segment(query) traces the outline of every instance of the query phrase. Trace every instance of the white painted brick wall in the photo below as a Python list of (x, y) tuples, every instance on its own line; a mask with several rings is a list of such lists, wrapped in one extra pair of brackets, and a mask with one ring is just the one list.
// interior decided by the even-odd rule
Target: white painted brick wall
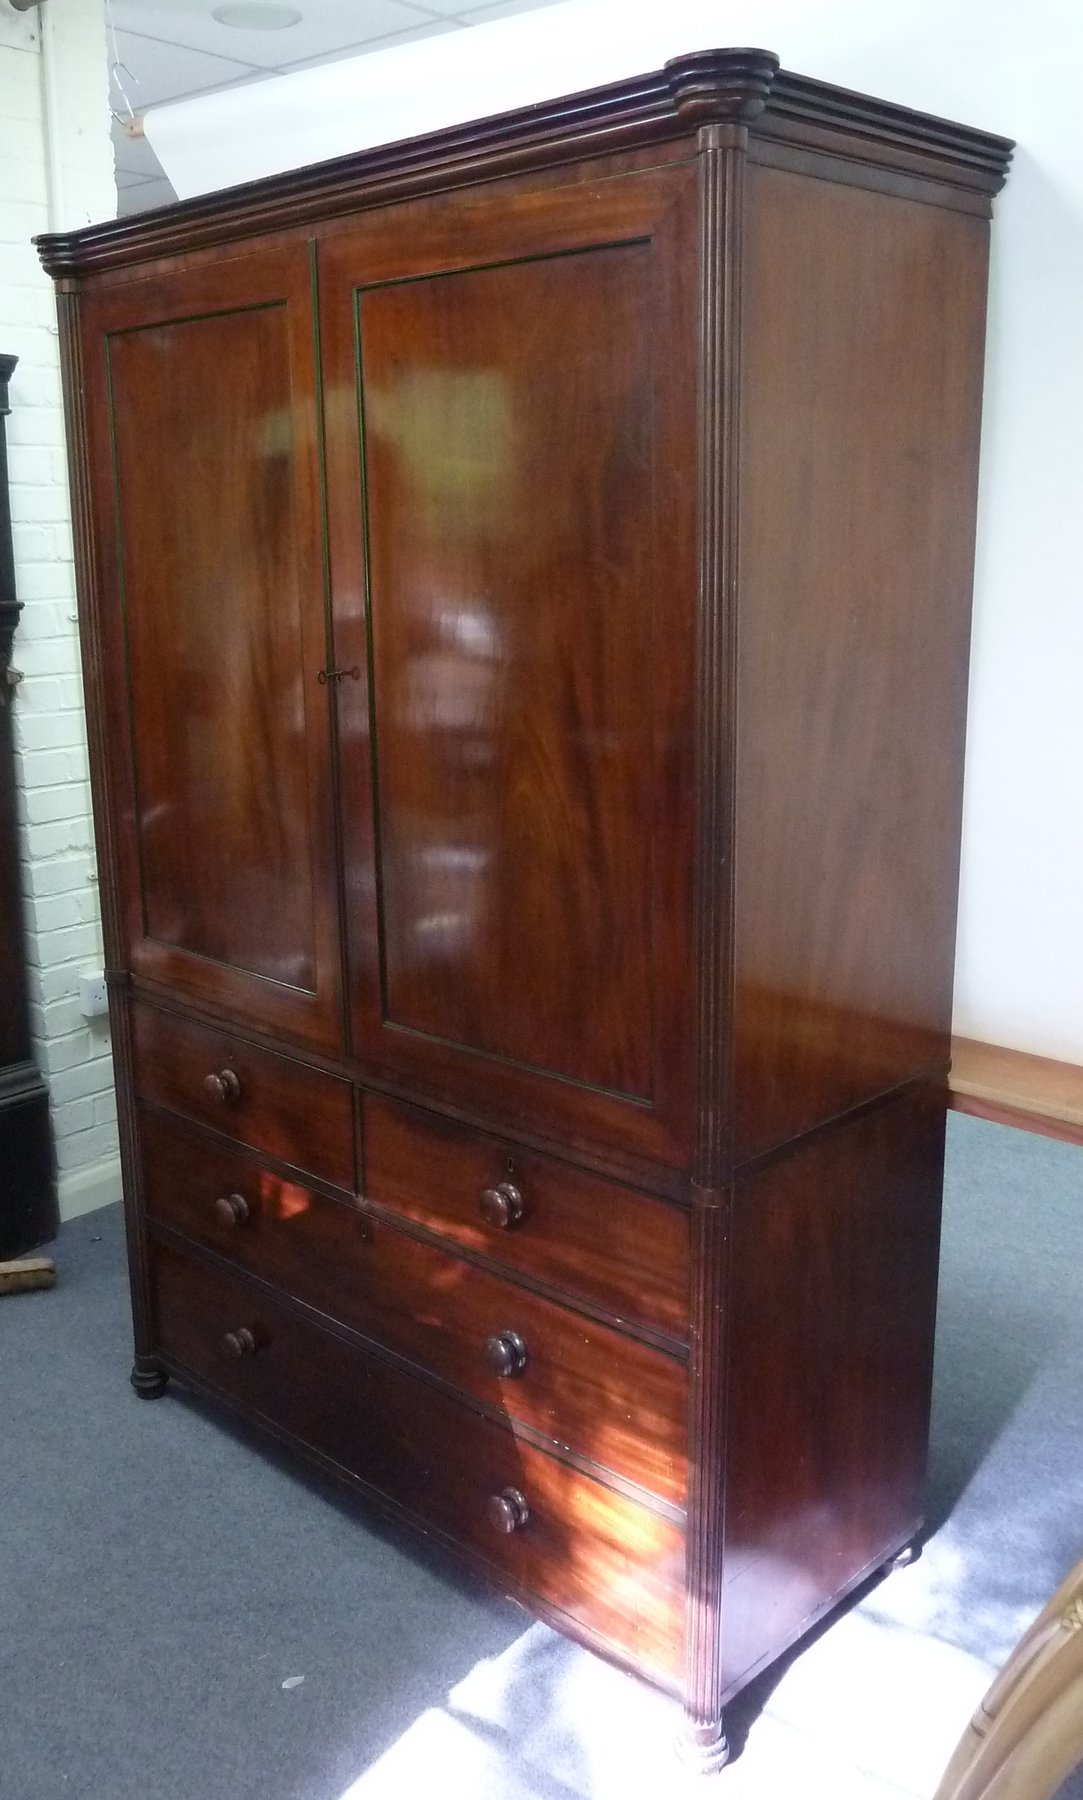
[(102, 954), (83, 713), (57, 337), (52, 289), (29, 239), (36, 233), (109, 218), (117, 211), (110, 127), (104, 0), (56, 0), (39, 15), (5, 13), (0, 22), (0, 349), (20, 358), (12, 381), (8, 439), (17, 593), (25, 605), (16, 639), (15, 665), (24, 673), (15, 707), (22, 873), (29, 938), (31, 1018), (36, 1056), (49, 1084), (63, 1217), (119, 1196), (116, 1121), (107, 1026), (83, 1019), (78, 1002), (78, 975), (101, 966)]

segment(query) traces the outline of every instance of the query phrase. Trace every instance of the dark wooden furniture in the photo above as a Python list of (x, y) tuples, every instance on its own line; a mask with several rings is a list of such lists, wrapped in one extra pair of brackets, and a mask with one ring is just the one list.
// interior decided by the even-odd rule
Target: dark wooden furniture
[(767, 52), (719, 50), (639, 80), (41, 244), (59, 288), (134, 1292), (137, 1390), (155, 1395), (172, 1372), (440, 1537), (547, 1619), (683, 1696), (691, 1752), (717, 1765), (727, 1699), (920, 1529), (934, 1320), (988, 234), (1009, 143), (781, 72)]
[(10, 414), (9, 383), (18, 358), (0, 354), (0, 1260), (16, 1257), (56, 1236), (58, 1221), (47, 1088), (32, 1053), (29, 1023), (25, 934), (19, 877), (16, 790), (12, 713), (16, 677), (12, 664), (13, 638), (22, 608), (16, 597), (6, 446), (6, 417)]

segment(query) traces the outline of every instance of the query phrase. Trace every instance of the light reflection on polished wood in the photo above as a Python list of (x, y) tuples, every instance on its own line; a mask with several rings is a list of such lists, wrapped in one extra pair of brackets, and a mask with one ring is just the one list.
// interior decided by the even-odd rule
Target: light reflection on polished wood
[[(421, 1242), (352, 1206), (285, 1181), (223, 1147), (208, 1144), (162, 1119), (145, 1114), (140, 1125), (145, 1199), (150, 1215), (409, 1359), (496, 1410), (679, 1506), (686, 1488), (686, 1371), (677, 1360), (428, 1243)], [(521, 1372), (502, 1378), (486, 1356), (489, 1340), (511, 1330), (523, 1338), (524, 1354)], [(217, 1200), (236, 1189), (250, 1216), (241, 1226), (226, 1218)]]
[(327, 691), (316, 679), (326, 660), (322, 526), (310, 269), (306, 247), (295, 244), (96, 293), (87, 303), (87, 327), (100, 375), (88, 389), (90, 468), (96, 506), (96, 548), (108, 601), (102, 612), (108, 744), (122, 829), (117, 838), (126, 948), (134, 969), (206, 1004), (236, 1009), (253, 1022), (332, 1047), (340, 1042), (338, 930)]
[[(265, 307), (116, 334), (110, 344), (120, 507), (128, 517), (125, 547), (128, 637), (139, 784), (139, 829), (147, 932), (165, 943), (311, 991), (315, 982), (312, 875), (306, 824), (303, 667), (287, 313), (284, 307)], [(133, 500), (132, 490), (144, 477), (149, 445), (170, 445), (169, 477)]]
[[(136, 1390), (151, 1395), (172, 1369), (460, 1549), (539, 1613), (682, 1692), (691, 1746), (717, 1764), (731, 1696), (919, 1529), (932, 1346), (988, 222), (1008, 143), (781, 72), (766, 51), (701, 52), (619, 88), (486, 123), (46, 246), (61, 298), (136, 1317)], [(120, 484), (116, 492), (106, 352), (113, 343)]]
[(341, 450), (328, 471), (336, 660), (365, 662), (367, 602), (373, 684), (343, 683), (339, 707), (354, 1043), (360, 1054), (389, 1073), (501, 1107), (513, 1131), (533, 1120), (680, 1164), (693, 1087), (689, 1062), (691, 827), (684, 800), (693, 776), (689, 714), (695, 630), (694, 494), (687, 478), (695, 439), (694, 184), (689, 170), (627, 176), (602, 193), (582, 184), (416, 203), (393, 223), (376, 213), (320, 246), (321, 327), (328, 408)]
[[(355, 1186), (355, 1167), (352, 1090), (347, 1082), (289, 1057), (262, 1049), (227, 1029), (215, 1029), (157, 1007), (136, 1003), (131, 1010), (135, 1063), (134, 1087), (139, 1096), (349, 1190)], [(236, 1095), (224, 1104), (205, 1085), (206, 1072), (228, 1070), (236, 1083)]]
[(360, 307), (379, 783), (379, 833), (387, 1020), (634, 1096), (650, 1095), (651, 988), (636, 978), (649, 961), (651, 756), (650, 545), (638, 532), (651, 495), (651, 256), (642, 245), (416, 281), (362, 294)]
[[(679, 1528), (661, 1515), (636, 1504), (375, 1358), (370, 1357), (249, 1286), (159, 1243), (150, 1250), (155, 1311), (162, 1346), (169, 1357), (387, 1494), (520, 1584), (610, 1641), (634, 1665), (670, 1684), (678, 1677), (683, 1645), (683, 1537)], [(495, 1530), (488, 1516), (488, 1500), (510, 1486), (527, 1496), (528, 1526), (509, 1534)], [(251, 1356), (226, 1356), (221, 1347), (224, 1335), (248, 1329), (259, 1348)]]
[[(367, 1193), (375, 1200), (462, 1246), (606, 1308), (633, 1325), (652, 1327), (686, 1341), (689, 1256), (689, 1218), (683, 1210), (609, 1182), (587, 1172), (421, 1110), (367, 1095), (364, 1101)], [(486, 1195), (510, 1181), (521, 1198), (521, 1218), (511, 1229), (496, 1221)]]
[(984, 221), (846, 186), (759, 168), (750, 170), (744, 270), (754, 302), (746, 308), (737, 763), (735, 1161), (739, 1164), (919, 1074), (943, 1073), (948, 1062), (956, 908), (988, 234)]

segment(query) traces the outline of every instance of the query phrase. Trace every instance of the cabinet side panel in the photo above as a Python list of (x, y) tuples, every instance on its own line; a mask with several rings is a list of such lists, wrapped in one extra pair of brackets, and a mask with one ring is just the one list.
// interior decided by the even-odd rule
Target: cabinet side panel
[(905, 200), (775, 170), (751, 168), (746, 222), (738, 716), (735, 1020), (735, 1159), (738, 1164), (948, 1061), (988, 244), (986, 221)]
[(736, 1183), (732, 1227), (728, 1476), (723, 1590), (724, 1678), (731, 1689), (784, 1649), (843, 1593), (911, 1536), (921, 1523), (932, 1372), (945, 1114), (942, 1089), (917, 1089), (847, 1121)]

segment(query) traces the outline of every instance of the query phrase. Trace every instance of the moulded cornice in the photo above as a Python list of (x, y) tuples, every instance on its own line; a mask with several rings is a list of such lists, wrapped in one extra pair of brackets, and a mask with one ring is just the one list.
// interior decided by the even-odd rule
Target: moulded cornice
[(288, 172), (125, 219), (35, 239), (45, 270), (59, 282), (290, 227), (308, 226), (361, 209), (612, 151), (625, 151), (694, 134), (704, 124), (730, 121), (760, 135), (892, 168), (905, 157), (907, 172), (991, 198), (1002, 186), (1013, 146), (1009, 140), (781, 71), (772, 52), (755, 49), (715, 49), (680, 57), (654, 73)]

